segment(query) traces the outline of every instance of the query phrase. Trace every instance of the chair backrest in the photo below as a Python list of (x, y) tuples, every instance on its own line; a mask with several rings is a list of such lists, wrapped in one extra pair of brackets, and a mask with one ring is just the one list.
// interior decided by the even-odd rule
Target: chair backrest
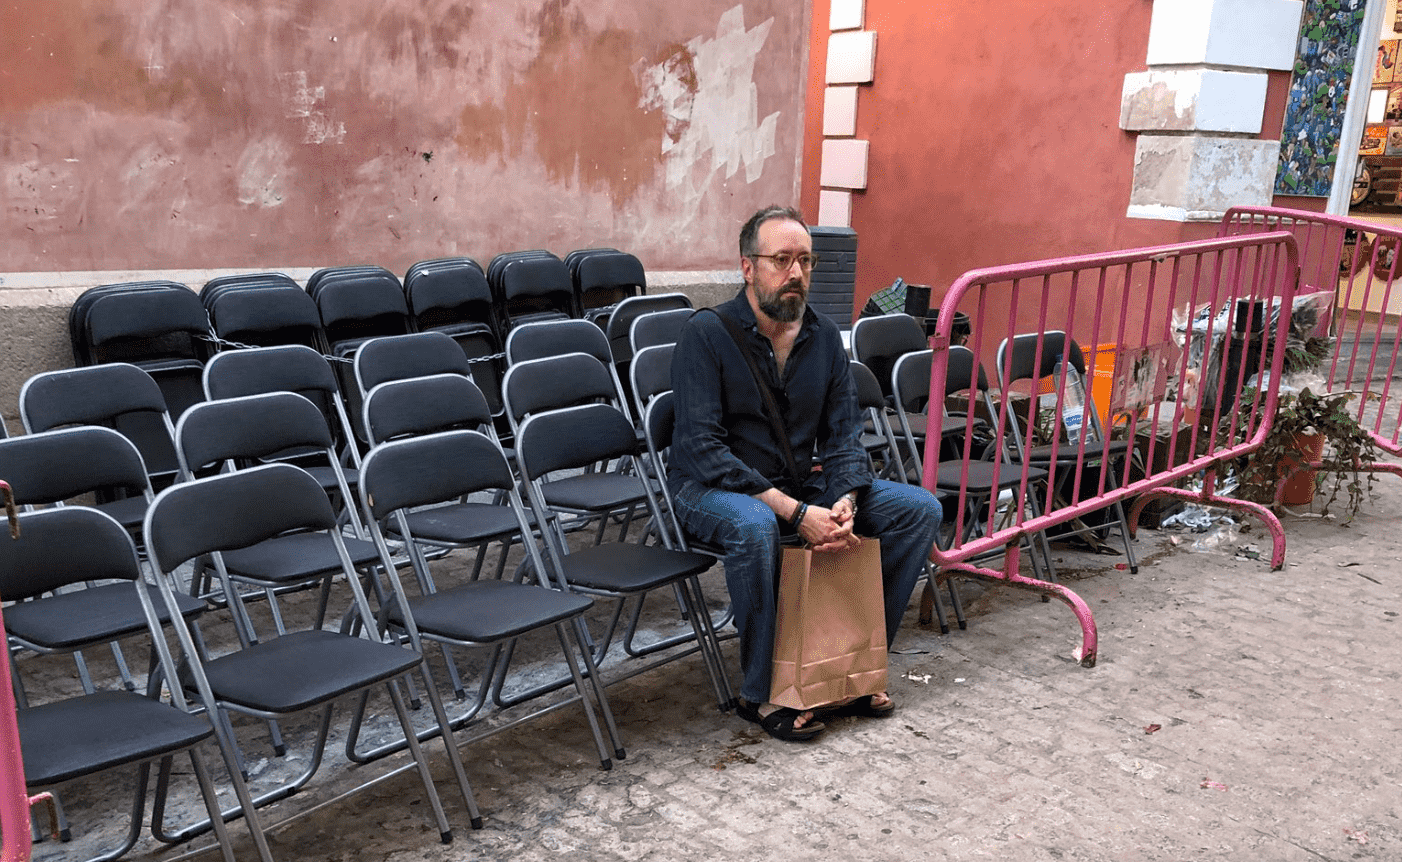
[(571, 353), (587, 353), (605, 364), (611, 364), (612, 356), (607, 337), (599, 327), (585, 320), (572, 319), (527, 323), (514, 327), (508, 335), (505, 350), (509, 364)]
[[(1086, 368), (1083, 354), (1080, 346), (1063, 331), (1052, 330), (1041, 333), (1018, 334), (1000, 343), (997, 353), (997, 374), (1003, 387), (1020, 380), (1036, 380), (1051, 376), (1059, 359), (1064, 359), (1081, 374), (1085, 374)], [(1041, 347), (1038, 353), (1039, 340)]]
[(71, 425), (110, 425), (116, 418), (133, 413), (166, 414), (165, 399), (153, 378), (142, 369), (127, 363), (108, 363), (78, 368), (41, 372), (28, 379), (21, 388), (19, 406), (26, 433), (34, 433)]
[(454, 328), (473, 323), (487, 325), (495, 334), (497, 322), (494, 315), (492, 294), (484, 271), (478, 262), (469, 257), (451, 257), (417, 262), (406, 273), (403, 284), (414, 329), (421, 332)]
[[(246, 547), (292, 531), (325, 530), (338, 539), (336, 516), (326, 493), (310, 474), (289, 464), (270, 464), (173, 485), (159, 494), (146, 514), (145, 531), (148, 552), (160, 572), (169, 572), (201, 555)], [(345, 568), (353, 574), (354, 569), (347, 558)]]
[(319, 312), (314, 300), (295, 282), (274, 279), (230, 284), (211, 291), (208, 284), (202, 298), (209, 315), (212, 330), (219, 339), (241, 345), (260, 346), (299, 344), (312, 348), (319, 347), (323, 336)]
[(225, 399), (274, 392), (294, 392), (307, 398), (321, 411), (345, 455), (358, 467), (360, 454), (354, 443), (354, 435), (341, 394), (337, 378), (325, 356), (313, 349), (300, 345), (282, 345), (243, 350), (223, 351), (211, 358), (204, 371), (204, 389), (209, 400)]
[(405, 436), (416, 436), (455, 429), (484, 429), (491, 435), (493, 414), (484, 396), (472, 381), (459, 374), (441, 374), (382, 382), (376, 386), (365, 396), (362, 418), (369, 442), (374, 445)]
[(536, 319), (578, 317), (574, 301), (574, 288), (569, 269), (561, 259), (548, 252), (535, 251), (526, 253), (509, 253), (493, 273), (489, 263), (489, 280), (503, 316), (501, 331), (507, 332), (518, 323)]
[(70, 332), (77, 364), (84, 365), (108, 362), (135, 362), (151, 360), (184, 359), (202, 360), (209, 351), (201, 339), (209, 331), (209, 321), (199, 295), (185, 285), (167, 280), (97, 286), (86, 291), (70, 306)]
[(639, 442), (635, 427), (618, 408), (612, 404), (594, 403), (543, 412), (528, 416), (518, 429), (516, 441), (517, 458), (522, 477), (531, 482), (557, 470), (570, 470), (637, 454)]
[(928, 348), (904, 354), (896, 358), (891, 374), (891, 390), (897, 408), (906, 412), (919, 413), (925, 411), (929, 396), (933, 351)]
[(127, 363), (106, 363), (78, 368), (41, 372), (28, 379), (22, 386), (19, 397), (19, 411), (27, 434), (73, 425), (101, 425), (114, 428), (129, 438), (137, 447), (150, 475), (162, 481), (178, 469), (173, 444), (174, 427), (160, 385), (142, 369)]
[(176, 429), (177, 449), (186, 478), (191, 478), (201, 470), (227, 461), (250, 462), (305, 449), (323, 450), (333, 465), (338, 463), (334, 453), (334, 439), (321, 411), (305, 397), (292, 392), (274, 392), (205, 402), (192, 408), (181, 417)]
[(581, 353), (571, 353), (513, 364), (508, 369), (503, 381), (503, 393), (506, 410), (514, 432), (518, 433), (522, 422), (528, 417), (541, 412), (593, 402), (608, 402), (616, 411), (618, 394), (610, 371), (593, 356)]
[(946, 383), (945, 388), (946, 393), (957, 393), (974, 389), (979, 395), (986, 395), (989, 388), (989, 382), (984, 368), (969, 348), (961, 345), (954, 345), (949, 348), (945, 379)]
[(89, 581), (138, 581), (142, 576), (139, 559), (130, 534), (111, 517), (97, 510), (85, 507), (65, 507), (20, 514), (20, 537), (0, 542), (0, 593), (6, 601), (20, 601), (62, 588)]
[(639, 259), (632, 254), (614, 249), (594, 249), (573, 253), (565, 258), (571, 267), (580, 311), (614, 305), (629, 297), (646, 294), (646, 281), (645, 270)]
[[(99, 426), (81, 426), (52, 430), (0, 440), (0, 474), (11, 486), (17, 506), (50, 505), (97, 491), (116, 490), (131, 496), (150, 496), (151, 488), (146, 468), (138, 450), (129, 439), (112, 429)], [(10, 597), (0, 590), (0, 596)]]
[(633, 395), (638, 416), (644, 416), (651, 401), (661, 394), (672, 390), (671, 373), (674, 344), (662, 344), (643, 348), (635, 353), (629, 366), (630, 386)]
[(630, 328), (629, 342), (634, 355), (642, 349), (651, 346), (676, 343), (685, 325), (695, 311), (691, 309), (675, 309), (651, 312), (639, 315), (633, 321)]
[(364, 462), (360, 492), (370, 523), (377, 523), (398, 510), (451, 502), (480, 491), (514, 491), (515, 479), (504, 454), (495, 441), (480, 433), (468, 430), (455, 430), (390, 441), (374, 446)]
[(687, 295), (680, 293), (667, 293), (629, 297), (619, 302), (609, 317), (606, 331), (615, 363), (628, 361), (632, 354), (630, 335), (633, 320), (642, 314), (657, 311), (693, 308), (692, 300)]
[(873, 372), (865, 364), (854, 360), (848, 364), (856, 389), (856, 393), (859, 409), (870, 410), (880, 410), (885, 408), (885, 397), (881, 389), (879, 382)]
[(221, 352), (211, 359), (204, 372), (204, 385), (207, 398), (214, 400), (271, 392), (288, 391), (302, 393), (315, 392), (336, 394), (339, 390), (335, 376), (324, 356), (311, 348), (299, 345), (282, 345), (243, 350)]
[(887, 397), (891, 395), (891, 375), (896, 359), (904, 354), (929, 348), (922, 323), (912, 316), (904, 314), (887, 314), (857, 319), (853, 326), (850, 334), (852, 357), (866, 366), (873, 372)]
[(302, 288), (292, 277), (280, 272), (264, 271), (220, 276), (206, 282), (199, 291), (200, 297), (205, 303), (207, 308), (209, 299), (226, 289), (239, 290), (250, 287), (264, 287), (277, 286)]
[(365, 342), (356, 350), (353, 361), (356, 380), (362, 395), (384, 382), (437, 374), (458, 374), (469, 377), (472, 371), (468, 358), (456, 342), (444, 332), (422, 332), (410, 334), (376, 338)]
[(409, 312), (406, 298), (399, 280), (393, 273), (378, 267), (331, 273), (319, 280), (316, 291), (311, 294), (318, 307), (327, 346), (333, 354), (346, 354), (363, 339), (379, 336), (409, 333)]

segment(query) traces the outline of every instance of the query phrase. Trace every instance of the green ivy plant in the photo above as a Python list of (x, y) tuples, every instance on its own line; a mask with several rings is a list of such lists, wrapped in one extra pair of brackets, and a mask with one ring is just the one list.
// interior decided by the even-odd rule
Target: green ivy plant
[[(1261, 447), (1236, 464), (1238, 483), (1236, 494), (1240, 498), (1269, 505), (1274, 503), (1277, 489), (1287, 469), (1301, 462), (1301, 452), (1297, 437), (1304, 435), (1321, 435), (1325, 444), (1319, 472), (1327, 497), (1320, 512), (1327, 514), (1331, 505), (1345, 495), (1347, 519), (1351, 520), (1373, 494), (1374, 474), (1366, 468), (1381, 457), (1374, 439), (1359, 423), (1347, 405), (1359, 396), (1354, 392), (1316, 393), (1306, 386), (1298, 392), (1282, 394), (1269, 432)], [(1244, 393), (1241, 403), (1244, 412), (1255, 399)]]

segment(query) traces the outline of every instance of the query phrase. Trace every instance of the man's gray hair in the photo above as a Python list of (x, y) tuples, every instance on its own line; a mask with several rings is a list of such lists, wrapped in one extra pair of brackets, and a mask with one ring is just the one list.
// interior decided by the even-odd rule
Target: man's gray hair
[(742, 228), (739, 237), (739, 249), (741, 257), (750, 257), (759, 254), (758, 230), (763, 223), (776, 219), (789, 220), (799, 223), (808, 232), (808, 227), (804, 221), (802, 214), (795, 208), (788, 206), (772, 205), (759, 210), (750, 217)]

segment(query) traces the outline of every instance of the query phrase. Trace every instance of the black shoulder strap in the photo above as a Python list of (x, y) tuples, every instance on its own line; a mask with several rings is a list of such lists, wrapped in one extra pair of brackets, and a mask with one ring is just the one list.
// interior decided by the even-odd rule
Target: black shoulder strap
[(786, 466), (795, 485), (795, 493), (800, 493), (806, 478), (803, 472), (799, 469), (790, 444), (786, 429), (781, 419), (778, 405), (770, 388), (764, 380), (754, 358), (746, 345), (744, 333), (736, 321), (713, 308), (707, 308), (702, 311), (710, 311), (721, 320), (749, 367), (764, 404), (766, 414), (785, 460)]

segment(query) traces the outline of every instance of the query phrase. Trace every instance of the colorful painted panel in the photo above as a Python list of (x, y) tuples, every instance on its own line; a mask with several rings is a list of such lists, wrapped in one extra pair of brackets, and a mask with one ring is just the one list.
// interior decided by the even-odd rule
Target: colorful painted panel
[(1274, 191), (1278, 194), (1320, 197), (1328, 197), (1338, 155), (1344, 112), (1357, 55), (1361, 26), (1365, 10), (1365, 0), (1307, 0), (1302, 20), (1298, 55), (1293, 71), (1281, 138), (1282, 150)]

